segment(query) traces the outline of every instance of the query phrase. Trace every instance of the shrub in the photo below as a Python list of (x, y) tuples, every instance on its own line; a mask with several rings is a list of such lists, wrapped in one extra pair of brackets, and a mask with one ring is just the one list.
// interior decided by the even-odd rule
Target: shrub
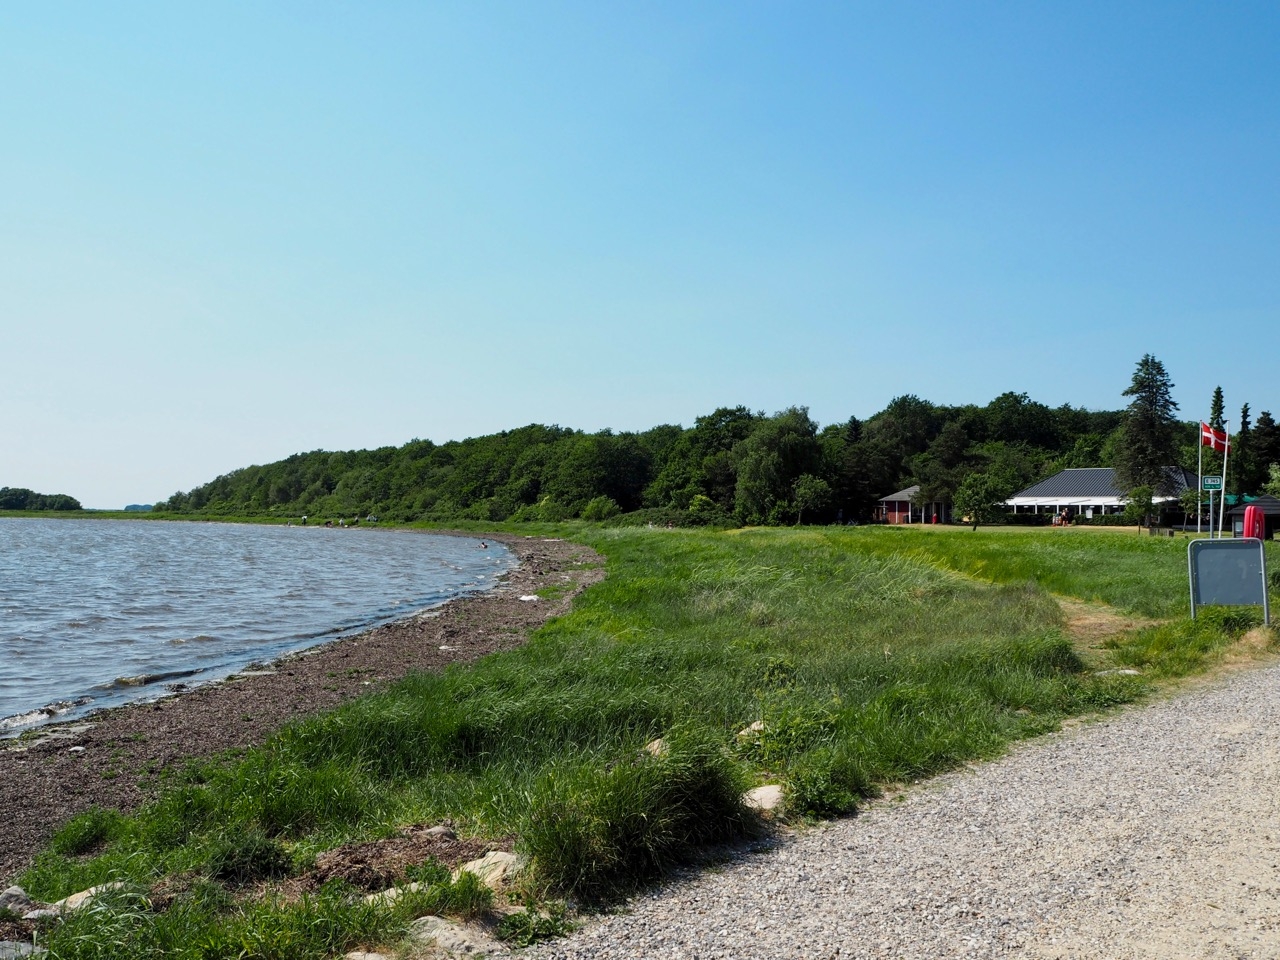
[(607, 520), (617, 515), (620, 511), (618, 504), (609, 496), (599, 496), (589, 501), (583, 509), (581, 515), (581, 519), (592, 522), (599, 522)]

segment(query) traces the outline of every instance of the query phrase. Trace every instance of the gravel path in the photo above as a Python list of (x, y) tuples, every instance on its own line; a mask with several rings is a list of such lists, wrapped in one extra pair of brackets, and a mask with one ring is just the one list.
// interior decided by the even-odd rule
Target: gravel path
[(719, 869), (690, 875), (629, 903), (623, 913), (593, 921), (574, 936), (526, 954), (546, 958), (990, 958), (1274, 958), (1280, 956), (1280, 815), (1275, 794), (1280, 765), (1280, 665), (1270, 665), (1197, 686), (1171, 699), (1022, 745), (1002, 760), (937, 778), (896, 800), (876, 803), (857, 815), (741, 856)]

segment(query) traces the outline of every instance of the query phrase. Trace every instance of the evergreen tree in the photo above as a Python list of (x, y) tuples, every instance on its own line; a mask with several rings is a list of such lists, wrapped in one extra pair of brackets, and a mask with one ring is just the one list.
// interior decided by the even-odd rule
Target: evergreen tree
[(1215, 429), (1221, 431), (1224, 429), (1224, 396), (1221, 386), (1216, 386), (1212, 395), (1210, 413), (1208, 424)]
[(1269, 468), (1271, 464), (1280, 464), (1280, 430), (1269, 411), (1264, 410), (1260, 413), (1252, 434), (1253, 457), (1258, 476), (1263, 484), (1268, 482)]
[(1239, 495), (1253, 492), (1260, 484), (1260, 480), (1255, 476), (1254, 455), (1251, 433), (1249, 403), (1244, 403), (1241, 412), (1240, 427), (1230, 450), (1231, 484), (1231, 491)]
[(1174, 412), (1179, 408), (1171, 395), (1173, 385), (1162, 363), (1152, 355), (1146, 353), (1137, 364), (1130, 387), (1121, 394), (1132, 399), (1127, 409), (1116, 454), (1115, 466), (1118, 484), (1125, 490), (1146, 486), (1158, 489), (1164, 482), (1164, 467), (1175, 463), (1176, 453)]

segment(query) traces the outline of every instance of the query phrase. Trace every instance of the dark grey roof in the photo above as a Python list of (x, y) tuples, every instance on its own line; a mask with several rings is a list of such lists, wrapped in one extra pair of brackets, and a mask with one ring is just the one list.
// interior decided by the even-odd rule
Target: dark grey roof
[(1068, 468), (1016, 494), (1017, 497), (1059, 497), (1073, 499), (1095, 497), (1123, 497), (1125, 493), (1115, 487), (1113, 468)]
[(1198, 479), (1195, 473), (1179, 467), (1164, 467), (1166, 480), (1156, 491), (1158, 495), (1171, 496), (1177, 497), (1187, 490), (1194, 490), (1197, 486)]
[[(1068, 468), (1018, 493), (1016, 497), (1083, 499), (1094, 497), (1125, 497), (1127, 492), (1117, 488), (1114, 468)], [(1158, 496), (1179, 496), (1184, 490), (1196, 488), (1196, 475), (1178, 467), (1165, 467), (1166, 480), (1156, 492)]]
[(879, 502), (895, 502), (910, 501), (918, 492), (921, 487), (917, 484), (881, 498)]
[(1247, 506), (1257, 506), (1262, 509), (1265, 516), (1270, 517), (1280, 516), (1280, 501), (1269, 495), (1262, 495), (1248, 503), (1239, 505), (1232, 509), (1227, 511), (1228, 515), (1235, 516), (1243, 516)]

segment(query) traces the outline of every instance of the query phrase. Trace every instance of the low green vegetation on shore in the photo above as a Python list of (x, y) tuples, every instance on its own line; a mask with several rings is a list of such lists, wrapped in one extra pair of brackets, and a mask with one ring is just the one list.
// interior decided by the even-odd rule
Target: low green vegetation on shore
[[(1185, 543), (1068, 531), (906, 531), (878, 528), (712, 531), (577, 528), (573, 534), (607, 556), (609, 576), (519, 649), (437, 675), (423, 675), (283, 730), (263, 748), (174, 775), (157, 801), (131, 818), (99, 811), (74, 819), (20, 881), (30, 894), (49, 901), (111, 879), (126, 883), (93, 935), (83, 918), (51, 926), (44, 937), (54, 957), (329, 957), (358, 945), (394, 939), (416, 910), (466, 913), (477, 901), (442, 875), (395, 908), (365, 905), (351, 890), (330, 883), (300, 900), (244, 893), (306, 870), (318, 853), (346, 842), (391, 836), (402, 825), (453, 820), (462, 835), (514, 837), (529, 860), (522, 893), (604, 903), (717, 843), (751, 836), (764, 828), (741, 794), (758, 783), (782, 784), (790, 818), (846, 814), (884, 788), (1001, 753), (1011, 742), (1056, 728), (1063, 719), (1136, 700), (1165, 679), (1204, 669), (1258, 619), (1246, 611), (1212, 611), (1194, 623), (1184, 616)], [(1075, 644), (1052, 591), (1098, 601), (1164, 621)]]

